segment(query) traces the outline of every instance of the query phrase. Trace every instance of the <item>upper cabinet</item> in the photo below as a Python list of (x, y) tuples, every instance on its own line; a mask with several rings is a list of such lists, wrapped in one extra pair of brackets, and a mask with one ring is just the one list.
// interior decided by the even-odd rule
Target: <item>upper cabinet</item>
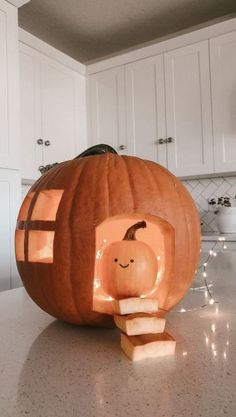
[(105, 142), (126, 153), (157, 162), (166, 167), (177, 176), (186, 176), (213, 173), (213, 156), (210, 81), (208, 43), (204, 41), (190, 46), (176, 49), (170, 52), (141, 60), (119, 67), (94, 74), (90, 77), (90, 104), (91, 140), (92, 144)]
[(165, 54), (165, 80), (166, 102), (166, 116), (167, 138), (168, 143), (167, 152), (168, 169), (175, 174), (179, 176), (194, 175), (199, 175), (213, 172), (212, 122), (211, 112), (210, 80), (208, 42), (204, 41), (192, 45), (174, 50)]
[[(36, 179), (40, 174), (38, 170), (40, 166), (62, 161), (74, 158), (77, 154), (80, 147), (79, 141), (81, 126), (79, 126), (79, 113), (85, 111), (85, 90), (79, 89), (79, 79), (81, 76), (62, 64), (50, 58), (23, 44), (20, 44), (20, 120), (22, 167), (22, 177), (28, 179)], [(84, 104), (84, 108), (80, 110), (78, 94), (83, 94)], [(85, 79), (80, 79), (85, 88)]]
[(104, 71), (90, 76), (89, 79), (89, 102), (90, 124), (90, 138), (89, 142), (92, 144), (104, 143), (112, 146), (117, 150), (126, 152), (128, 151), (127, 146), (125, 126), (125, 94), (124, 71), (124, 67), (119, 67), (114, 69)]
[(190, 46), (177, 49), (165, 54), (135, 62), (126, 66), (127, 131), (128, 140), (132, 153), (140, 157), (157, 162), (167, 167), (170, 171), (179, 176), (194, 175), (209, 173), (213, 168), (212, 134), (209, 63), (207, 42), (201, 42)]
[(210, 43), (211, 73), (212, 77), (212, 98), (213, 120), (214, 146), (215, 166), (216, 172), (228, 172), (236, 170), (236, 31), (211, 39)]
[(129, 145), (129, 150), (131, 154), (148, 160), (152, 160), (166, 166), (167, 162), (167, 151), (165, 143), (166, 133), (165, 108), (164, 73), (163, 55), (158, 56), (142, 60), (126, 65), (125, 69), (126, 87), (126, 103), (127, 137)]
[(18, 98), (18, 54), (17, 9), (10, 4), (2, 0), (0, 0), (0, 127), (1, 131), (0, 140), (0, 167), (5, 168), (19, 168), (19, 163), (18, 120), (18, 113), (19, 107)]

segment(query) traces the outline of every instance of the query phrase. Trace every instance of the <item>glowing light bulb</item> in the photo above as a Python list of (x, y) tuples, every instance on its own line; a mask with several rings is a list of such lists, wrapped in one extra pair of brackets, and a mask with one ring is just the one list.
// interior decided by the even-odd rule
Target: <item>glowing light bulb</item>
[(223, 249), (227, 249), (227, 247), (224, 243), (223, 248)]
[(228, 329), (230, 328), (230, 327), (228, 322), (226, 325), (227, 330)]
[(213, 333), (215, 332), (216, 328), (215, 324), (212, 324), (211, 328)]
[(209, 253), (211, 255), (213, 255), (213, 250), (210, 250)]
[(203, 265), (205, 268), (207, 266), (207, 262), (206, 261)]
[(96, 257), (96, 259), (100, 259), (101, 257), (101, 251), (99, 250), (97, 250)]
[(187, 311), (183, 308), (181, 308), (180, 312), (185, 312)]
[(213, 305), (215, 301), (212, 297), (209, 301), (209, 304), (212, 305)]
[(205, 279), (207, 277), (207, 273), (204, 271), (202, 274)]
[(216, 358), (217, 354), (217, 353), (214, 349), (213, 354)]
[(94, 281), (94, 288), (97, 289), (100, 287), (100, 280), (97, 276)]
[(213, 252), (213, 256), (216, 257), (217, 255), (217, 253), (215, 252)]
[(211, 345), (212, 350), (216, 349), (215, 348), (215, 344), (213, 342)]
[(227, 355), (225, 351), (224, 351), (223, 355), (224, 359), (227, 359)]
[(184, 356), (185, 356), (189, 353), (186, 351), (185, 351), (181, 354)]
[(209, 338), (207, 337), (205, 337), (205, 341), (208, 346), (209, 340)]
[(107, 241), (107, 239), (103, 239), (103, 242), (106, 243)]

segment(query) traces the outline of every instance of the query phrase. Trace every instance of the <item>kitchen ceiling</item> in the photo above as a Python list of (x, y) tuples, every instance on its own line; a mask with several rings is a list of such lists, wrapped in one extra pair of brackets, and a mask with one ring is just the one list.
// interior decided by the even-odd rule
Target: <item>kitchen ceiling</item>
[(152, 41), (164, 36), (204, 23), (210, 20), (224, 17), (223, 19), (236, 12), (236, 0), (65, 0), (32, 0), (19, 9), (19, 26), (29, 32), (79, 61), (85, 63), (98, 60), (105, 56), (117, 53), (128, 48), (132, 48), (142, 43)]

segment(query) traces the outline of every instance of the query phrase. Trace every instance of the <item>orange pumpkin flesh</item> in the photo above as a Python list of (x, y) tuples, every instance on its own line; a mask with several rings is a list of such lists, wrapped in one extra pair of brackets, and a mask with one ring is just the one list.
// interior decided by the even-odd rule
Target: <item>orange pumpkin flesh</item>
[[(200, 230), (198, 214), (191, 197), (180, 181), (164, 168), (152, 162), (133, 157), (116, 155), (109, 153), (103, 155), (86, 157), (59, 164), (41, 177), (32, 187), (25, 201), (28, 210), (24, 210), (24, 202), (18, 220), (16, 235), (16, 252), (18, 269), (26, 289), (34, 301), (43, 309), (53, 316), (72, 323), (108, 326), (113, 324), (112, 317), (93, 310), (94, 272), (96, 251), (95, 230), (102, 222), (114, 216), (144, 213), (168, 221), (175, 231), (175, 244), (174, 265), (172, 277), (166, 284), (166, 288), (159, 300), (159, 307), (167, 311), (178, 303), (190, 286), (199, 257), (200, 241)], [(40, 255), (35, 261), (29, 260), (31, 233), (34, 229), (46, 233), (54, 232), (52, 257), (50, 263), (40, 262)], [(60, 200), (56, 209), (55, 220), (44, 220), (47, 216), (42, 219), (32, 220), (32, 212), (38, 212), (35, 208), (40, 194), (46, 190), (51, 191), (60, 190)], [(38, 253), (43, 253), (40, 241), (37, 245)], [(47, 211), (47, 204), (41, 209)]]

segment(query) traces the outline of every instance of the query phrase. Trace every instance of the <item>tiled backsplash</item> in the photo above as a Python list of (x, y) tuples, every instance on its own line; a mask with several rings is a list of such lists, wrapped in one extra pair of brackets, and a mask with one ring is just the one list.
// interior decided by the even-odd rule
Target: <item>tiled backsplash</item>
[(215, 218), (214, 209), (210, 208), (208, 203), (209, 199), (213, 198), (217, 198), (223, 196), (227, 196), (234, 200), (236, 193), (236, 176), (229, 177), (222, 177), (202, 179), (185, 180), (183, 183), (191, 194), (196, 204), (200, 217), (202, 224), (202, 231), (207, 232), (214, 231), (218, 230), (215, 223)]
[[(215, 217), (214, 210), (210, 208), (208, 202), (210, 198), (217, 198), (223, 196), (227, 196), (234, 199), (236, 192), (236, 176), (232, 176), (230, 177), (220, 177), (214, 178), (198, 179), (184, 180), (183, 183), (191, 194), (196, 204), (200, 217), (202, 224), (202, 231), (207, 232), (214, 231), (218, 231), (215, 223)], [(22, 197), (24, 198), (30, 187), (29, 185), (23, 184), (22, 187)]]

